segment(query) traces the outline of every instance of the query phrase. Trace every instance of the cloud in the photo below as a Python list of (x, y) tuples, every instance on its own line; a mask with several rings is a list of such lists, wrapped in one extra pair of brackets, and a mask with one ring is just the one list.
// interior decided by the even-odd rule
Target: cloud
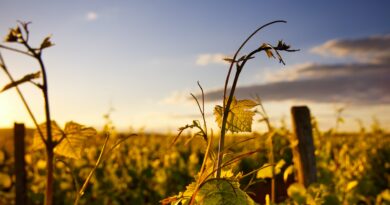
[(87, 13), (85, 17), (87, 21), (94, 21), (98, 19), (98, 14), (95, 12), (91, 11)]
[(385, 35), (380, 35), (357, 39), (341, 39), (331, 40), (321, 45), (315, 47), (310, 50), (314, 53), (319, 54), (323, 56), (348, 57), (352, 57), (361, 62), (381, 63), (385, 61), (389, 62), (390, 52), (390, 34)]
[(202, 66), (206, 66), (210, 64), (216, 64), (225, 65), (228, 63), (222, 59), (227, 57), (226, 56), (226, 55), (219, 53), (212, 54), (210, 53), (204, 53), (206, 54), (201, 54), (197, 56), (196, 63), (196, 65)]
[(170, 96), (167, 97), (162, 100), (161, 103), (165, 104), (176, 105), (181, 104), (188, 103), (191, 96), (190, 96), (189, 92), (175, 91), (171, 93)]
[[(267, 77), (269, 83), (256, 85), (237, 87), (236, 94), (238, 98), (247, 98), (257, 94), (265, 101), (303, 100), (307, 101), (331, 103), (365, 104), (386, 104), (390, 103), (390, 60), (390, 54), (389, 50), (390, 46), (390, 35), (386, 35), (353, 40), (332, 40), (314, 48), (313, 51), (322, 55), (331, 55), (339, 57), (350, 57), (359, 58), (356, 63), (342, 64), (321, 64), (307, 63), (295, 66), (286, 70), (281, 71)], [(213, 101), (222, 99), (222, 89), (205, 92), (205, 97), (207, 101)]]

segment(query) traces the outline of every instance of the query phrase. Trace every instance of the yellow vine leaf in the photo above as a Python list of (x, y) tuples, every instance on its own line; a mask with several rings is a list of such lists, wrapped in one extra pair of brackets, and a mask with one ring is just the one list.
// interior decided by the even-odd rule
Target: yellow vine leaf
[(65, 126), (64, 132), (65, 134), (65, 138), (55, 147), (54, 151), (56, 154), (71, 158), (79, 159), (81, 156), (83, 149), (84, 151), (85, 144), (87, 139), (96, 135), (97, 133), (95, 129), (90, 127), (86, 127), (77, 123), (73, 122), (68, 122)]
[[(71, 121), (71, 122), (66, 123), (64, 131), (63, 132), (54, 120), (51, 124), (52, 129), (52, 133), (53, 141), (57, 141), (62, 140), (54, 149), (55, 154), (71, 158), (78, 159), (80, 158), (85, 146), (86, 140), (91, 137), (95, 136), (97, 133), (95, 129), (91, 127), (86, 127), (80, 124)], [(37, 131), (34, 135), (33, 145), (33, 149), (37, 150), (38, 149), (44, 148), (44, 144)], [(44, 139), (47, 139), (46, 130), (46, 123), (44, 123), (39, 126), (44, 135)]]
[[(42, 140), (39, 132), (37, 131), (35, 131), (33, 138), (33, 142), (32, 149), (35, 150), (43, 149), (45, 146), (44, 142)], [(57, 121), (51, 121), (51, 125), (52, 135), (53, 140), (58, 140), (63, 136), (63, 132), (56, 122)], [(46, 123), (43, 123), (39, 125), (40, 130), (42, 131), (43, 137), (45, 139), (47, 139), (47, 128)]]
[[(227, 131), (231, 131), (232, 133), (237, 132), (251, 132), (252, 123), (255, 112), (251, 110), (249, 109), (251, 109), (258, 105), (257, 103), (251, 100), (236, 100), (233, 96), (233, 98), (227, 120), (227, 124), (226, 127)], [(217, 105), (214, 110), (214, 114), (219, 127), (221, 128), (222, 127), (223, 115), (223, 109), (222, 107)]]

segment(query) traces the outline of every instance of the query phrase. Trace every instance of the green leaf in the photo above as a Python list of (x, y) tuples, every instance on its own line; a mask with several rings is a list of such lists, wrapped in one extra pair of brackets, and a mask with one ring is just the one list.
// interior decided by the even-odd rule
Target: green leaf
[(64, 132), (65, 134), (65, 138), (55, 147), (54, 151), (56, 154), (71, 158), (79, 159), (81, 156), (83, 150), (84, 152), (85, 143), (87, 139), (96, 135), (97, 133), (95, 129), (90, 127), (86, 127), (77, 123), (73, 122), (68, 122), (65, 126)]
[[(237, 132), (251, 132), (252, 123), (255, 112), (251, 110), (249, 109), (251, 109), (258, 105), (257, 103), (251, 100), (239, 100), (237, 101), (233, 96), (233, 100), (231, 104), (230, 109), (227, 120), (227, 126), (226, 124), (227, 131), (231, 131), (232, 133)], [(217, 105), (214, 110), (214, 114), (219, 127), (221, 128), (222, 127), (223, 115), (223, 109), (222, 107)]]
[(43, 41), (41, 44), (40, 48), (41, 50), (52, 46), (54, 45), (50, 40), (51, 36), (47, 36)]
[[(201, 185), (198, 191), (195, 196), (195, 205), (237, 205), (235, 204), (244, 205), (255, 205), (255, 203), (248, 195), (248, 194), (241, 190), (238, 181), (221, 178), (223, 179), (212, 179), (205, 182)], [(186, 191), (181, 195), (179, 193), (181, 204), (189, 205), (191, 198), (195, 191), (196, 183), (193, 183), (188, 186)]]
[(38, 72), (25, 75), (24, 77), (14, 82), (12, 82), (4, 86), (2, 90), (0, 92), (3, 92), (9, 89), (24, 83), (40, 77), (40, 71), (38, 71)]

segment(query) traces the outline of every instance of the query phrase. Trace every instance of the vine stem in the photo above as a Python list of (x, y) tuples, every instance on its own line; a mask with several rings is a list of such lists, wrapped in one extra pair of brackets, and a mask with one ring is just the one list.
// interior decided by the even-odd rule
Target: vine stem
[[(241, 45), (237, 50), (231, 62), (227, 76), (225, 81), (223, 101), (223, 117), (221, 130), (221, 134), (219, 142), (218, 151), (217, 167), (216, 178), (220, 178), (221, 174), (221, 170), (224, 146), (224, 140), (226, 132), (226, 127), (227, 119), (230, 108), (237, 83), (240, 74), (247, 60), (250, 59), (251, 55), (249, 54), (239, 66), (238, 62), (236, 60), (238, 55), (241, 50), (252, 37), (258, 32), (264, 28), (270, 25), (277, 23), (287, 23), (286, 21), (282, 20), (276, 20), (278, 21), (273, 21), (262, 26), (255, 30)], [(226, 99), (227, 89), (232, 69), (234, 64), (236, 64), (237, 68), (233, 82), (232, 87), (230, 91), (229, 97), (226, 103), (225, 104)], [(260, 51), (258, 48), (256, 51), (251, 53), (252, 55)]]
[(47, 136), (46, 143), (47, 165), (46, 169), (47, 169), (46, 187), (45, 194), (45, 205), (53, 205), (53, 199), (54, 167), (54, 151), (55, 143), (52, 136), (51, 118), (49, 100), (48, 89), (48, 85), (46, 69), (42, 59), (42, 49), (38, 50), (38, 52), (31, 47), (23, 37), (22, 39), (22, 43), (39, 63), (42, 74), (43, 84), (41, 89), (43, 93), (44, 101), (45, 105), (44, 105), (46, 121), (46, 131)]
[(45, 104), (46, 125), (47, 131), (46, 147), (47, 153), (47, 175), (46, 184), (47, 182), (45, 200), (45, 205), (52, 205), (53, 203), (53, 196), (54, 170), (54, 150), (55, 144), (52, 135), (51, 119), (49, 102), (48, 91), (48, 86), (46, 70), (44, 65), (40, 54), (37, 54), (37, 59), (40, 65), (42, 73), (43, 81), (42, 91), (44, 96)]

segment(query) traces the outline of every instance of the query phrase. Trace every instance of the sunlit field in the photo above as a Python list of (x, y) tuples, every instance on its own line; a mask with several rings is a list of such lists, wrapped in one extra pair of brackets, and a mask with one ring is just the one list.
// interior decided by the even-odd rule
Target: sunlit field
[[(299, 194), (289, 199), (286, 186), (283, 180), (283, 173), (292, 163), (292, 154), (288, 138), (291, 133), (285, 129), (279, 127), (275, 139), (275, 161), (285, 161), (281, 171), (277, 176), (285, 190), (279, 194), (278, 202), (291, 203), (299, 203), (305, 200), (309, 203), (324, 204), (355, 204), (359, 203), (374, 204), (387, 198), (388, 190), (390, 143), (390, 135), (378, 130), (370, 130), (358, 133), (336, 133), (315, 131), (316, 158), (318, 175), (318, 183), (312, 185), (306, 189), (299, 190)], [(91, 180), (91, 184), (86, 190), (80, 204), (125, 204), (131, 202), (131, 204), (156, 204), (165, 197), (175, 195), (181, 191), (193, 180), (200, 168), (204, 155), (205, 143), (199, 139), (194, 140), (190, 144), (184, 145), (189, 136), (186, 136), (171, 148), (170, 143), (174, 135), (156, 135), (139, 133), (139, 136), (131, 137), (119, 147), (99, 166)], [(56, 204), (73, 204), (76, 191), (95, 164), (104, 141), (103, 135), (87, 141), (85, 152), (79, 160), (70, 160), (62, 157), (58, 157), (55, 164), (55, 198)], [(242, 172), (243, 175), (257, 169), (269, 161), (268, 156), (269, 149), (262, 134), (255, 133), (247, 136), (229, 136), (227, 140), (228, 146), (233, 145), (230, 151), (236, 153), (244, 153), (261, 147), (261, 151), (231, 166), (234, 173)], [(42, 151), (36, 152), (28, 148), (26, 152), (28, 193), (30, 204), (42, 204), (44, 197), (46, 158)], [(11, 150), (4, 147), (0, 151), (1, 175), (1, 204), (7, 204), (13, 201), (14, 195), (14, 189), (12, 177), (13, 171), (13, 162)], [(269, 179), (253, 179), (257, 182), (248, 187), (251, 176), (240, 180), (241, 186), (260, 203), (264, 203), (265, 198), (255, 197), (256, 191), (263, 191), (262, 196), (270, 192)], [(250, 137), (256, 137), (245, 143), (235, 145), (234, 143)], [(11, 135), (3, 131), (2, 136)], [(32, 143), (28, 139), (27, 148)], [(290, 179), (288, 183), (292, 184), (294, 180)], [(113, 138), (126, 136), (116, 135)], [(31, 131), (27, 138), (31, 139)]]
[(241, 2), (141, 2), (129, 1), (108, 3), (99, 0), (94, 2), (1, 2), (0, 13), (0, 105), (0, 205), (67, 205), (71, 204), (112, 205), (128, 204), (135, 205), (277, 205), (323, 204), (330, 205), (390, 205), (390, 30), (388, 22), (390, 4), (384, 0), (372, 3), (362, 1), (350, 2), (264, 2), (255, 1)]

